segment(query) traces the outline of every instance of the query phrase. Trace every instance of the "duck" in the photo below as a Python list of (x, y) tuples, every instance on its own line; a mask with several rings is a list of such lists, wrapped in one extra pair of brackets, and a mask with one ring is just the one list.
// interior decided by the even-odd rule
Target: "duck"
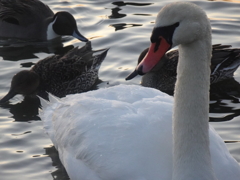
[(98, 79), (98, 72), (101, 65), (107, 54), (108, 49), (104, 49), (93, 51), (91, 45), (90, 40), (86, 45), (80, 48), (76, 47), (69, 51), (63, 55), (56, 55), (50, 56), (37, 62), (30, 70), (23, 70), (14, 75), (11, 82), (11, 86), (9, 91), (0, 101), (0, 103), (4, 103), (13, 97), (18, 94), (22, 94), (23, 96), (34, 97), (37, 95), (48, 100), (48, 96), (47, 92), (52, 94), (58, 97), (63, 97), (69, 94), (79, 93), (87, 91), (94, 86)]
[[(152, 87), (169, 94), (173, 94), (176, 81), (177, 72), (176, 71), (178, 62), (179, 54), (177, 49), (166, 53), (159, 62), (151, 71), (146, 74), (142, 76), (141, 84), (145, 87)], [(212, 46), (211, 70), (210, 81), (211, 85), (212, 84), (220, 82), (232, 78), (234, 73), (240, 65), (240, 49), (236, 48), (229, 48), (232, 46), (228, 45), (216, 44)], [(149, 48), (146, 48), (139, 56), (138, 60), (138, 64), (141, 62), (147, 53)]]
[(0, 38), (7, 39), (17, 39), (27, 41), (46, 41), (51, 40), (67, 35), (72, 36), (84, 42), (89, 40), (81, 34), (78, 29), (75, 18), (69, 12), (65, 11), (61, 11), (54, 14), (52, 10), (45, 4), (38, 0), (0, 0)]
[(198, 6), (189, 2), (175, 2), (164, 6), (158, 13), (155, 26), (152, 32), (149, 51), (142, 61), (127, 79), (149, 72), (167, 51), (178, 45), (179, 49), (179, 61), (177, 69), (177, 79), (174, 98), (158, 90), (138, 85), (130, 85), (124, 84), (79, 94), (69, 95), (63, 98), (57, 98), (51, 95), (48, 102), (41, 98), (41, 103), (43, 108), (40, 114), (44, 128), (59, 153), (60, 158), (71, 180), (110, 180), (114, 179), (123, 180), (129, 179), (174, 180), (239, 180), (240, 174), (240, 167), (236, 160), (231, 156), (224, 142), (212, 127), (208, 124), (209, 112), (210, 63), (212, 50), (211, 35), (211, 28), (209, 20), (205, 12)]

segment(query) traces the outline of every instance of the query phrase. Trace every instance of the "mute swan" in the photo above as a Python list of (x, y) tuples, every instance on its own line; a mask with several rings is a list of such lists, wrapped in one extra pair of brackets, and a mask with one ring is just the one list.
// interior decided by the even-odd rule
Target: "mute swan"
[[(172, 94), (175, 86), (177, 73), (176, 72), (178, 61), (178, 57), (179, 55), (178, 50), (173, 50), (165, 54), (154, 68), (149, 72), (142, 77), (141, 84), (146, 87), (150, 87)], [(240, 49), (235, 49), (228, 45), (223, 45), (217, 44), (212, 46), (211, 70), (210, 82), (211, 84), (219, 82), (229, 78), (232, 78), (234, 73), (240, 64)], [(140, 63), (148, 51), (148, 47), (139, 55), (138, 63)]]
[(78, 31), (76, 21), (70, 13), (63, 11), (57, 12), (55, 15), (50, 8), (39, 0), (0, 0), (0, 37), (5, 38), (16, 38), (24, 40), (35, 41), (44, 41), (54, 39), (61, 36), (66, 35), (70, 35), (82, 41), (87, 42), (88, 40)]
[[(170, 4), (161, 9), (157, 17), (151, 40), (150, 51), (129, 78), (139, 73), (145, 73), (153, 68), (162, 55), (172, 47), (179, 45), (179, 56), (178, 73), (173, 112), (173, 131), (172, 127), (172, 112), (173, 102), (171, 97), (154, 89), (132, 85), (121, 85), (80, 94), (70, 95), (62, 99), (57, 99), (50, 95), (50, 103), (42, 101), (43, 109), (41, 116), (45, 129), (59, 153), (59, 156), (69, 175), (72, 180), (124, 180), (128, 179), (141, 180), (224, 180), (228, 179), (239, 180), (240, 174), (240, 166), (229, 153), (223, 141), (208, 124), (209, 90), (210, 78), (211, 34), (210, 24), (206, 15), (198, 6), (190, 3), (179, 2)], [(201, 51), (201, 56), (199, 56), (199, 47)]]
[(84, 92), (89, 91), (96, 82), (98, 78), (98, 71), (102, 62), (106, 56), (108, 49), (92, 51), (91, 43), (89, 40), (86, 45), (80, 48), (76, 47), (71, 50), (64, 55), (55, 55), (51, 56), (39, 61), (29, 70), (25, 70), (21, 71), (14, 75), (12, 80), (10, 89), (8, 93), (0, 101), (0, 103), (4, 103), (13, 97), (17, 94), (21, 94), (25, 96), (29, 96), (37, 94), (43, 98), (47, 99), (47, 91), (58, 97), (63, 97), (68, 94), (72, 94)]

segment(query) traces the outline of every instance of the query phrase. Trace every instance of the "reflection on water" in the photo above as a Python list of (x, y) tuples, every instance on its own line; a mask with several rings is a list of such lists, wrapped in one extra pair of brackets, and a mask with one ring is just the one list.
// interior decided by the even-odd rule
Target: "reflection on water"
[(65, 169), (60, 160), (58, 155), (58, 151), (56, 150), (54, 146), (49, 146), (51, 147), (46, 147), (44, 148), (46, 153), (46, 155), (47, 155), (51, 158), (52, 162), (52, 166), (56, 167), (57, 169), (56, 171), (52, 172), (51, 173), (52, 176), (54, 180), (66, 180), (71, 179), (68, 176), (68, 175)]
[(11, 104), (8, 102), (9, 103), (0, 104), (0, 108), (7, 109), (8, 109), (11, 114), (13, 114), (12, 118), (16, 121), (25, 121), (40, 120), (39, 116), (38, 115), (38, 110), (40, 106), (40, 101), (38, 97), (28, 97), (26, 96), (23, 101), (16, 104)]
[(126, 16), (126, 14), (122, 14), (118, 12), (121, 10), (123, 10), (118, 7), (112, 9), (112, 14), (109, 16), (108, 17), (109, 19), (113, 19), (122, 18)]
[(117, 24), (111, 24), (110, 26), (114, 27), (115, 29), (115, 31), (121, 30), (127, 28), (137, 26), (142, 26), (142, 24), (132, 24), (121, 23)]
[(240, 3), (240, 0), (207, 0), (210, 1), (224, 1), (229, 2)]
[[(116, 1), (118, 2), (114, 2), (111, 4), (118, 6), (116, 7), (111, 9), (112, 13), (110, 16), (107, 17), (110, 19), (117, 19), (122, 18), (128, 15), (121, 13), (118, 12), (122, 10), (120, 7), (123, 6), (148, 6), (152, 4), (153, 3), (136, 3), (120, 1)], [(129, 24), (125, 23), (119, 23), (115, 24), (111, 24), (109, 25), (115, 28), (115, 31), (121, 30), (127, 28), (137, 26), (142, 26), (142, 24), (130, 23)], [(149, 16), (149, 14), (134, 14), (137, 15)]]
[(126, 5), (135, 6), (147, 6), (152, 4), (154, 3), (133, 3), (129, 2), (117, 1), (118, 2), (114, 2), (111, 4), (118, 6), (114, 8), (112, 8), (112, 15), (108, 16), (109, 19), (113, 19), (122, 18), (126, 16), (126, 14), (122, 14), (118, 12), (122, 10), (120, 7), (123, 6), (128, 6)]
[(22, 44), (13, 45), (13, 44), (10, 46), (0, 46), (0, 56), (5, 60), (16, 61), (24, 59), (28, 59), (39, 58), (34, 54), (40, 52), (44, 52), (49, 54), (53, 53), (56, 54), (60, 54), (60, 55), (64, 54), (74, 47), (75, 46), (71, 45), (63, 47), (63, 44), (61, 43), (40, 43), (36, 44), (32, 43), (20, 43)]
[[(240, 115), (240, 108), (239, 104), (240, 92), (240, 84), (233, 78), (231, 78), (212, 85), (210, 90), (211, 94), (210, 98), (212, 102), (210, 105), (210, 113), (218, 114), (218, 116), (216, 117), (211, 117), (211, 114), (210, 117), (210, 121), (214, 122), (229, 121), (236, 117)], [(231, 102), (231, 106), (229, 106), (229, 102)], [(223, 114), (222, 116), (220, 115)]]
[(128, 6), (126, 5), (135, 6), (147, 6), (152, 4), (154, 3), (136, 3), (130, 2), (119, 1), (111, 3), (118, 6)]
[[(115, 19), (122, 18), (128, 15), (120, 13), (119, 12), (119, 11), (123, 10), (119, 7), (128, 5), (139, 6), (147, 6), (153, 4), (151, 3), (125, 3), (121, 1), (119, 2), (115, 2), (111, 4), (117, 5), (117, 7), (110, 9), (112, 10), (112, 14), (109, 16), (107, 17), (110, 19)], [(136, 15), (147, 16), (151, 16), (151, 14), (143, 14), (137, 13), (139, 14), (133, 14)]]

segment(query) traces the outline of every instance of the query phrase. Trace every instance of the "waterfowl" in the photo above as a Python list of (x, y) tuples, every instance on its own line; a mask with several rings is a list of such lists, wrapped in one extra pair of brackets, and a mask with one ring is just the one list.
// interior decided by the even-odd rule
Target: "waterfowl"
[(15, 38), (23, 40), (32, 41), (44, 41), (54, 39), (61, 36), (68, 35), (72, 36), (82, 41), (87, 42), (88, 40), (78, 31), (76, 21), (73, 16), (69, 13), (64, 11), (58, 12), (55, 15), (53, 12), (47, 5), (38, 0), (0, 0), (0, 38)]
[(132, 78), (136, 75), (146, 73), (152, 69), (166, 52), (173, 47), (179, 45), (179, 58), (177, 80), (173, 105), (173, 98), (155, 89), (133, 85), (121, 85), (80, 94), (70, 95), (61, 99), (50, 96), (50, 102), (42, 101), (43, 111), (40, 115), (47, 133), (58, 151), (61, 160), (72, 180), (109, 180), (116, 179), (120, 180), (133, 179), (170, 180), (239, 180), (240, 174), (240, 166), (229, 153), (223, 141), (208, 123), (210, 74), (211, 44), (211, 30), (210, 23), (204, 11), (194, 4), (187, 2), (176, 2), (162, 8), (157, 16), (156, 24), (151, 37), (151, 45), (147, 55), (128, 79)]
[[(178, 50), (172, 50), (164, 55), (155, 67), (148, 73), (143, 75), (141, 83), (143, 86), (155, 88), (164, 92), (171, 94), (173, 93), (176, 81), (177, 72), (176, 72), (178, 61), (179, 54)], [(210, 81), (211, 84), (219, 82), (233, 77), (233, 74), (240, 65), (240, 49), (231, 49), (229, 45), (216, 44), (212, 46), (211, 70)], [(140, 63), (147, 53), (149, 48), (146, 48), (140, 55), (138, 59), (138, 64)]]
[(0, 101), (1, 104), (13, 97), (17, 94), (21, 94), (25, 96), (38, 95), (43, 98), (47, 99), (47, 92), (48, 92), (58, 97), (63, 97), (69, 94), (79, 93), (87, 91), (95, 84), (98, 78), (98, 71), (102, 62), (106, 56), (108, 49), (105, 49), (96, 51), (92, 51), (90, 40), (86, 45), (81, 48), (76, 47), (71, 50), (64, 55), (54, 55), (46, 58), (38, 62), (29, 70), (24, 70), (19, 72), (13, 76), (10, 89), (6, 96), (3, 97)]

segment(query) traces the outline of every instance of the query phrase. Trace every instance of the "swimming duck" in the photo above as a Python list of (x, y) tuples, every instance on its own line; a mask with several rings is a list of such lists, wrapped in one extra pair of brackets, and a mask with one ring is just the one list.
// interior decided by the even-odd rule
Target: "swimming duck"
[(61, 36), (65, 35), (69, 35), (74, 37), (82, 41), (87, 42), (88, 40), (78, 31), (76, 21), (73, 16), (69, 13), (64, 11), (58, 12), (55, 15), (50, 8), (39, 0), (0, 0), (0, 38), (14, 38), (31, 41), (44, 41), (54, 39)]
[(155, 89), (133, 85), (121, 85), (80, 94), (69, 95), (61, 100), (50, 95), (50, 102), (42, 101), (43, 111), (40, 115), (46, 131), (59, 153), (60, 158), (68, 173), (71, 180), (110, 180), (114, 179), (123, 180), (129, 179), (168, 180), (239, 180), (240, 174), (240, 166), (230, 154), (221, 138), (208, 123), (210, 74), (211, 47), (211, 29), (209, 20), (203, 10), (196, 5), (188, 2), (176, 2), (162, 8), (157, 16), (155, 27), (152, 33), (150, 50), (145, 58), (138, 66), (134, 75), (146, 73), (152, 69), (166, 52), (173, 47), (179, 45), (179, 58), (177, 80), (175, 91), (174, 102), (172, 97)]
[[(156, 66), (148, 73), (143, 75), (142, 79), (141, 84), (146, 87), (150, 87), (172, 94), (176, 82), (178, 58), (179, 58), (179, 54), (178, 50), (174, 50), (165, 54)], [(240, 65), (240, 49), (231, 49), (229, 45), (216, 44), (212, 46), (211, 72), (210, 79), (211, 84), (219, 82), (233, 77), (233, 74)], [(148, 47), (140, 55), (138, 59), (138, 65), (148, 52)]]
[(1, 104), (13, 97), (17, 94), (21, 94), (25, 96), (35, 95), (37, 94), (43, 98), (47, 99), (47, 92), (51, 93), (58, 97), (62, 97), (71, 94), (84, 92), (90, 89), (94, 85), (98, 78), (98, 71), (102, 62), (106, 56), (108, 49), (105, 49), (96, 51), (92, 51), (90, 40), (86, 45), (81, 48), (76, 47), (71, 50), (64, 55), (54, 55), (46, 58), (38, 62), (29, 70), (24, 70), (19, 72), (13, 76), (10, 89), (7, 95), (3, 97), (0, 101)]

